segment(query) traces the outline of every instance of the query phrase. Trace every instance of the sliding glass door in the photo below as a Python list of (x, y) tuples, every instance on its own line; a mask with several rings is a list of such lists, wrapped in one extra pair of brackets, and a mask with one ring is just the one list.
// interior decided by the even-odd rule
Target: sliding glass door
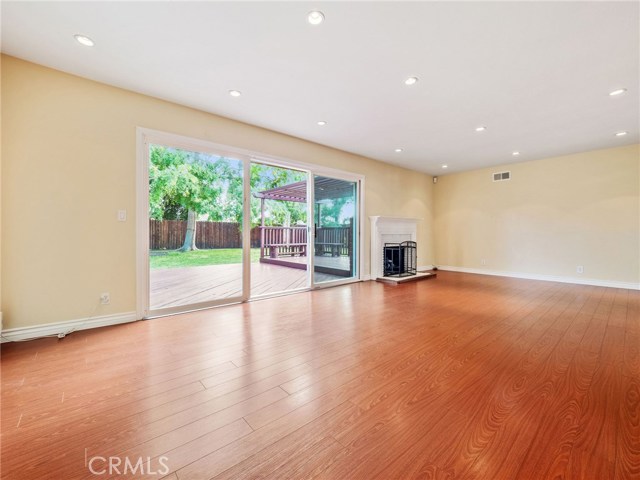
[(249, 152), (173, 135), (139, 129), (137, 225), (138, 265), (138, 287), (137, 310), (142, 318), (182, 312), (357, 280), (359, 276), (360, 200), (363, 179), (350, 174), (318, 169), (310, 166), (262, 158)]
[(309, 174), (301, 170), (254, 162), (251, 166), (252, 257), (251, 274), (251, 297), (254, 298), (310, 288), (308, 245), (308, 214), (307, 185)]
[(149, 144), (148, 159), (149, 184), (148, 207), (148, 264), (149, 294), (148, 311), (153, 314), (239, 301), (243, 298), (243, 218), (244, 212), (243, 191), (244, 163), (240, 159), (217, 154), (156, 144)]
[(359, 200), (358, 181), (316, 175), (312, 172), (254, 163), (251, 167), (252, 212), (260, 212), (260, 222), (252, 221), (260, 231), (259, 260), (251, 267), (251, 298), (352, 280), (358, 277)]
[(313, 262), (314, 284), (323, 284), (357, 278), (358, 267), (357, 263), (358, 253), (358, 212), (359, 208), (358, 191), (358, 182), (324, 176), (314, 175), (314, 243), (313, 247), (314, 253)]

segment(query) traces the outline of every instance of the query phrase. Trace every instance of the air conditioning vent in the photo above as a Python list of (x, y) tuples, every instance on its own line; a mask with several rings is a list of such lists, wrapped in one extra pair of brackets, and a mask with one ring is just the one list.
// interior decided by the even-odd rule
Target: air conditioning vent
[(510, 180), (511, 176), (510, 175), (510, 171), (505, 171), (507, 172), (502, 172), (494, 173), (493, 176), (493, 182), (500, 181)]

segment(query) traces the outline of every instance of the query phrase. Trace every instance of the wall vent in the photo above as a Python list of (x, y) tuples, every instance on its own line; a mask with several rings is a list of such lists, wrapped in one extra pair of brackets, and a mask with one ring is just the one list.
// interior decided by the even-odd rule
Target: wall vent
[(511, 180), (510, 170), (505, 172), (501, 172), (495, 173), (493, 175), (493, 180), (494, 182), (499, 181)]

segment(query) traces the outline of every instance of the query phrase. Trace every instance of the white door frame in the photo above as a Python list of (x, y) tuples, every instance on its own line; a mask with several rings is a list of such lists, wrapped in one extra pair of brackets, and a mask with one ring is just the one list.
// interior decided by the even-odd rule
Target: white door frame
[[(249, 194), (250, 184), (247, 174), (250, 168), (250, 158), (240, 152), (213, 143), (138, 127), (137, 132), (137, 152), (136, 219), (136, 285), (137, 289), (136, 302), (136, 312), (138, 318), (144, 318), (167, 315), (246, 301), (249, 297), (250, 273), (250, 262), (246, 262), (246, 257), (250, 259), (250, 249), (243, 248), (242, 292), (239, 296), (173, 307), (151, 310), (149, 303), (150, 282), (149, 273), (149, 193), (148, 189), (149, 181), (149, 144), (155, 144), (193, 151), (231, 157), (243, 162), (243, 201), (247, 201)], [(250, 237), (250, 231), (245, 227), (251, 223), (245, 211), (243, 217), (243, 247)]]
[[(247, 300), (256, 300), (302, 292), (310, 290), (312, 287), (312, 275), (308, 255), (307, 257), (307, 282), (306, 286), (283, 291), (252, 296)], [(310, 171), (300, 167), (291, 165), (287, 162), (281, 161), (275, 162), (270, 160), (266, 160), (263, 155), (262, 157), (252, 156), (252, 163), (290, 170), (293, 170), (304, 173), (308, 182), (312, 175)], [(309, 225), (307, 225), (307, 252), (309, 252), (310, 240), (310, 234)], [(307, 216), (309, 219), (309, 202), (307, 202)], [(308, 183), (307, 184), (307, 192), (308, 190)]]
[[(149, 153), (148, 144), (153, 143), (182, 149), (231, 157), (243, 161), (243, 196), (244, 200), (243, 231), (243, 287), (241, 297), (207, 302), (162, 310), (161, 315), (213, 307), (220, 305), (251, 300), (250, 283), (250, 200), (250, 168), (251, 162), (263, 163), (268, 165), (305, 171), (308, 175), (308, 196), (313, 199), (314, 175), (324, 176), (357, 182), (357, 199), (359, 203), (357, 229), (357, 271), (353, 278), (331, 282), (324, 282), (316, 285), (313, 281), (313, 255), (310, 255), (309, 267), (310, 277), (310, 288), (322, 288), (361, 281), (365, 279), (363, 271), (364, 250), (365, 212), (364, 206), (365, 176), (361, 175), (280, 157), (276, 157), (240, 148), (227, 146), (204, 140), (160, 131), (142, 127), (136, 127), (137, 148), (136, 177), (136, 306), (137, 318), (147, 318), (149, 314), (149, 224), (148, 220), (149, 204), (148, 193), (149, 171), (148, 167)], [(308, 237), (308, 252), (313, 252), (313, 230)], [(313, 201), (308, 203), (308, 218), (313, 219)]]
[[(322, 170), (316, 170), (310, 174), (310, 185), (308, 185), (308, 193), (311, 216), (310, 217), (315, 224), (314, 205), (315, 193), (314, 187), (315, 183), (314, 179), (315, 175), (352, 182), (356, 183), (356, 193), (355, 198), (358, 205), (357, 212), (357, 221), (354, 225), (356, 229), (356, 269), (354, 276), (345, 279), (326, 281), (318, 283), (315, 282), (315, 270), (314, 266), (315, 254), (310, 255), (311, 285), (311, 289), (317, 289), (331, 287), (351, 283), (358, 281), (364, 280), (362, 272), (363, 249), (364, 207), (364, 176), (349, 174), (324, 173)], [(315, 252), (315, 228), (312, 228), (312, 232), (308, 237), (311, 242), (309, 252)]]

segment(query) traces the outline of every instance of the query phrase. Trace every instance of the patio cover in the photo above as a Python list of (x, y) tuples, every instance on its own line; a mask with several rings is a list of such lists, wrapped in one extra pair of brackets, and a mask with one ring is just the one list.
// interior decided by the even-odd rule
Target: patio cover
[[(315, 196), (316, 202), (326, 199), (330, 199), (350, 197), (354, 194), (353, 189), (353, 183), (348, 181), (323, 177), (317, 177), (314, 182)], [(307, 181), (302, 181), (278, 187), (253, 194), (257, 198), (305, 203), (307, 200)]]

